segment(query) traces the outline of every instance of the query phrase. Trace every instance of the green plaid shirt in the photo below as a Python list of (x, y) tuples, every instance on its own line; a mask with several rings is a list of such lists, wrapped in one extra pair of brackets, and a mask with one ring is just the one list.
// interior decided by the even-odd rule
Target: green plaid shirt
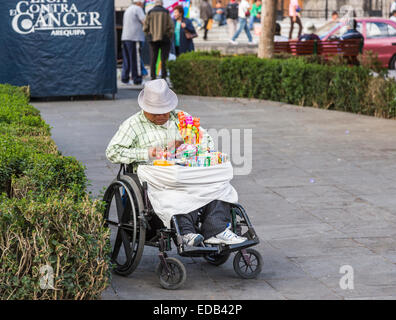
[[(148, 149), (152, 147), (164, 147), (170, 142), (177, 140), (182, 140), (177, 126), (179, 122), (177, 114), (180, 110), (171, 111), (169, 121), (163, 125), (157, 125), (148, 120), (145, 116), (142, 110), (124, 121), (115, 135), (110, 142), (106, 150), (106, 157), (113, 163), (134, 164), (134, 166), (139, 162), (144, 162), (149, 160)], [(204, 148), (208, 147), (213, 150), (214, 146), (212, 137), (201, 127), (200, 129), (203, 134), (201, 144)]]

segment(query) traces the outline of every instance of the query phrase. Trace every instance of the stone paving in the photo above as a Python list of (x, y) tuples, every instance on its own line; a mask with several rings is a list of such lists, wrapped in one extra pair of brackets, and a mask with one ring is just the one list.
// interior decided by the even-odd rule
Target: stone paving
[[(113, 275), (112, 284), (103, 294), (102, 299), (396, 299), (396, 293), (396, 122), (352, 114), (292, 106), (274, 102), (240, 99), (179, 96), (181, 108), (201, 118), (201, 122), (205, 128), (252, 128), (254, 149), (252, 172), (246, 176), (236, 176), (232, 183), (239, 192), (240, 202), (246, 209), (261, 240), (257, 247), (264, 259), (263, 271), (257, 280), (242, 280), (234, 273), (231, 259), (224, 265), (215, 268), (200, 258), (181, 258), (187, 269), (187, 281), (182, 289), (175, 291), (162, 290), (154, 273), (158, 260), (155, 249), (146, 248), (141, 263), (135, 272), (127, 278)], [(64, 154), (74, 156), (87, 166), (87, 174), (92, 183), (90, 190), (97, 196), (116, 175), (118, 166), (110, 164), (105, 158), (104, 151), (109, 141), (123, 120), (139, 110), (137, 99), (138, 91), (123, 87), (115, 100), (88, 100), (72, 101), (32, 102), (40, 110), (45, 120), (52, 126), (53, 138)], [(354, 271), (354, 289), (343, 290), (340, 286), (340, 267), (350, 265)], [(175, 249), (171, 255), (176, 256)]]

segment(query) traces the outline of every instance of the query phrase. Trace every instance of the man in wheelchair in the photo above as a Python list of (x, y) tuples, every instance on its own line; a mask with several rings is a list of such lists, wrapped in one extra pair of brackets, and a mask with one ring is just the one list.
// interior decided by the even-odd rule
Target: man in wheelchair
[[(174, 149), (181, 145), (183, 141), (180, 135), (169, 143), (169, 131), (178, 133), (178, 118), (176, 108), (179, 100), (176, 95), (168, 86), (166, 81), (162, 79), (147, 82), (144, 88), (139, 94), (138, 103), (142, 110), (124, 121), (115, 135), (111, 140), (106, 150), (106, 155), (110, 162), (133, 165), (134, 172), (139, 164), (155, 159), (160, 149), (158, 146), (167, 144), (167, 149)], [(215, 200), (198, 209), (188, 213), (177, 214), (176, 218), (184, 244), (188, 246), (197, 246), (203, 242), (207, 244), (225, 244), (229, 245), (243, 243), (247, 238), (239, 236), (231, 231), (231, 225), (230, 204), (219, 200)], [(213, 149), (214, 145), (212, 137), (201, 127), (202, 136), (200, 140), (201, 146)], [(201, 223), (200, 234), (195, 228), (200, 218)]]

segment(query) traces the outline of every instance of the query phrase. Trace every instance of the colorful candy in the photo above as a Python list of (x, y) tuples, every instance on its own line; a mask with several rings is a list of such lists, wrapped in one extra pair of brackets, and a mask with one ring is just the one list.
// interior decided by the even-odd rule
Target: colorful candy
[(184, 142), (188, 144), (199, 144), (200, 142), (200, 118), (194, 118), (191, 116), (186, 116), (183, 111), (178, 113), (178, 118), (179, 122), (178, 126), (180, 133), (183, 138)]
[(228, 160), (226, 155), (220, 152), (211, 152), (208, 148), (204, 148), (200, 143), (201, 134), (200, 127), (200, 118), (194, 118), (191, 116), (187, 115), (183, 112), (178, 112), (178, 128), (184, 142), (181, 146), (179, 146), (175, 152), (166, 148), (163, 150), (157, 152), (156, 161), (155, 159), (153, 165), (171, 165), (175, 163), (179, 165), (191, 167), (206, 167), (213, 166), (227, 162)]

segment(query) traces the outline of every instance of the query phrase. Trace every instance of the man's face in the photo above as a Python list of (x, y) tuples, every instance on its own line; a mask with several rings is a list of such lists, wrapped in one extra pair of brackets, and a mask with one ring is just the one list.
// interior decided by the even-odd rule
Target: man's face
[(170, 113), (158, 114), (152, 114), (145, 111), (144, 110), (144, 114), (147, 119), (151, 122), (157, 125), (162, 125), (166, 123), (169, 119)]

